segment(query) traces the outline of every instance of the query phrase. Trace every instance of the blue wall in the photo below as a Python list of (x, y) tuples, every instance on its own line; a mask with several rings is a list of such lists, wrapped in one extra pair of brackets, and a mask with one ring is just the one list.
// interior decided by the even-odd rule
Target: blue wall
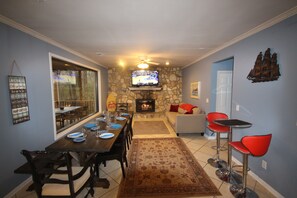
[[(25, 162), (25, 158), (19, 153), (23, 149), (43, 149), (48, 145), (54, 141), (53, 113), (51, 95), (49, 56), (49, 52), (56, 54), (80, 63), (100, 69), (102, 77), (102, 105), (105, 106), (108, 88), (108, 78), (106, 69), (85, 60), (47, 43), (37, 39), (29, 35), (1, 23), (0, 24), (0, 96), (1, 100), (0, 105), (0, 128), (1, 133), (0, 156), (1, 160), (0, 179), (0, 197), (4, 196), (28, 177), (28, 175), (17, 175), (12, 171)], [(8, 93), (8, 81), (7, 77), (10, 73), (12, 61), (16, 61), (22, 73), (26, 77), (30, 114), (31, 120), (17, 125), (13, 125), (12, 121), (9, 94)], [(20, 75), (16, 67), (13, 74)]]
[[(297, 108), (297, 92), (296, 88), (297, 82), (297, 67), (296, 63), (297, 47), (297, 15), (288, 19), (218, 52), (188, 67), (183, 70), (183, 101), (190, 102), (201, 106), (206, 112), (210, 112), (210, 104), (205, 103), (205, 98), (210, 98), (211, 94), (211, 68), (213, 63), (230, 57), (234, 57), (234, 62), (232, 106), (232, 117), (252, 122), (253, 126), (247, 129), (235, 130), (233, 134), (233, 140), (240, 140), (241, 136), (272, 133), (272, 141), (268, 152), (264, 157), (258, 158), (250, 157), (249, 166), (254, 173), (255, 173), (281, 194), (287, 197), (295, 197), (297, 192), (296, 188), (297, 180), (297, 173), (296, 169), (297, 157), (297, 120), (296, 116)], [(265, 52), (267, 48), (271, 48), (271, 52), (277, 52), (281, 75), (278, 81), (259, 83), (252, 83), (246, 78), (251, 68), (253, 68), (256, 58), (260, 51)], [(191, 81), (202, 80), (202, 99), (198, 101), (190, 99), (188, 94)], [(263, 158), (268, 162), (267, 170), (261, 169), (261, 162)], [(242, 156), (237, 153), (232, 154), (241, 161)], [(240, 104), (240, 111), (235, 111), (235, 104)]]

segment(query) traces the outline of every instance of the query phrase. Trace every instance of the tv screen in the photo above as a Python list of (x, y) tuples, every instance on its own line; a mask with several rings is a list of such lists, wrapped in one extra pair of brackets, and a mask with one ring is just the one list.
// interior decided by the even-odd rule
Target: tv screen
[(137, 70), (132, 72), (132, 86), (154, 86), (158, 85), (159, 81), (159, 76), (158, 71), (146, 70)]

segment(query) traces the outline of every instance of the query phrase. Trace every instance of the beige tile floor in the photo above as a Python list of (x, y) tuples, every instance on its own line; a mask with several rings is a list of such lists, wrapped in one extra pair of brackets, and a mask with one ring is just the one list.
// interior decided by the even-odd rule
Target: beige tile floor
[[(209, 140), (199, 134), (181, 134), (180, 136), (186, 144), (197, 160), (204, 169), (209, 176), (213, 182), (221, 192), (222, 196), (218, 197), (226, 198), (233, 197), (229, 190), (230, 184), (221, 181), (215, 174), (216, 169), (211, 166), (207, 163), (207, 159), (208, 159), (214, 156), (216, 152), (212, 147), (216, 144), (215, 140)], [(119, 186), (122, 176), (120, 165), (117, 161), (109, 161), (106, 167), (100, 166), (101, 171), (99, 176), (107, 178), (110, 182), (110, 187), (107, 189), (99, 188), (95, 188), (95, 193), (94, 197), (99, 198), (116, 198)], [(260, 198), (271, 198), (276, 197), (268, 191), (259, 183), (249, 176), (248, 179), (248, 187), (254, 190), (258, 194)], [(35, 198), (36, 196), (34, 192), (26, 192), (24, 187), (24, 189), (17, 193), (13, 198)], [(165, 120), (166, 125), (169, 128), (170, 134), (161, 136), (162, 135), (158, 135), (150, 136), (148, 137), (174, 137), (176, 136), (172, 129)], [(227, 160), (227, 151), (222, 151), (221, 153), (222, 159)], [(148, 138), (147, 135), (139, 136), (133, 138)], [(87, 191), (83, 191), (79, 197), (83, 197)], [(222, 140), (221, 143), (226, 145), (226, 140)], [(158, 120), (163, 118), (157, 118)], [(135, 120), (142, 119), (140, 118)]]

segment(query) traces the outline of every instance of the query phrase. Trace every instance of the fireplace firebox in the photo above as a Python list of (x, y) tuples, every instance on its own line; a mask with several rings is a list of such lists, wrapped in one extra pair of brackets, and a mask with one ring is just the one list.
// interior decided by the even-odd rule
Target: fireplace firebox
[(136, 99), (136, 112), (155, 112), (155, 100), (153, 99)]

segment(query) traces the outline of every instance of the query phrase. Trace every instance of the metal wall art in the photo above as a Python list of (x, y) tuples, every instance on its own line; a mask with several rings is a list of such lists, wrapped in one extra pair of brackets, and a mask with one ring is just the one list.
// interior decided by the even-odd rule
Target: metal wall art
[(9, 89), (11, 104), (13, 123), (14, 124), (16, 124), (30, 120), (28, 102), (27, 91), (26, 84), (26, 80), (24, 76), (13, 76), (9, 75), (8, 77)]
[(262, 53), (261, 51), (257, 57), (254, 67), (250, 72), (247, 77), (248, 80), (252, 80), (252, 83), (261, 82), (271, 81), (278, 80), (279, 76), (281, 76), (280, 72), (279, 71), (279, 66), (277, 63), (277, 55), (276, 53), (270, 54), (270, 48), (268, 48), (265, 53), (264, 56), (264, 58), (262, 58)]

